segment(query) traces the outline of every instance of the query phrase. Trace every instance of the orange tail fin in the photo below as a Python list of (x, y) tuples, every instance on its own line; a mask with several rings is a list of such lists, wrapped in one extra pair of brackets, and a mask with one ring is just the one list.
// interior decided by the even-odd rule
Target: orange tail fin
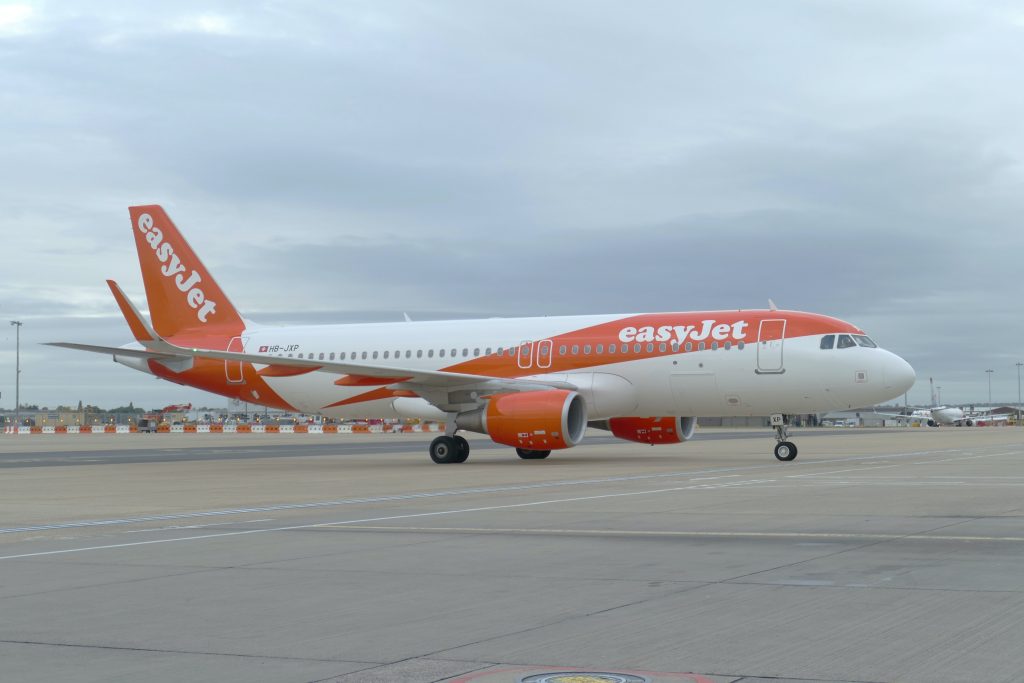
[(129, 207), (153, 328), (162, 337), (172, 337), (184, 331), (218, 335), (237, 336), (244, 330), (245, 325), (235, 308), (185, 240), (164, 210), (158, 205)]

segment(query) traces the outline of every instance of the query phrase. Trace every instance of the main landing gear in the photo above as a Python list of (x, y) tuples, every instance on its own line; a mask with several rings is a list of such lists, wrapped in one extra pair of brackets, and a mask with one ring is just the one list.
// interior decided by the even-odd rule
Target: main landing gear
[[(463, 463), (468, 459), (470, 452), (470, 444), (464, 437), (457, 435), (443, 435), (435, 438), (430, 444), (429, 453), (433, 462), (439, 464), (446, 464)], [(525, 460), (542, 459), (547, 458), (550, 454), (551, 450), (534, 450), (517, 448), (516, 451), (520, 458)]]
[(464, 437), (456, 435), (452, 436), (445, 435), (436, 437), (431, 443), (429, 449), (430, 456), (434, 463), (440, 464), (463, 463), (468, 459), (470, 451), (470, 446), (468, 442)]
[(770, 416), (770, 422), (776, 433), (776, 437), (777, 443), (774, 450), (774, 455), (778, 460), (786, 462), (794, 460), (798, 452), (796, 445), (788, 440), (788, 420), (786, 416), (781, 414), (774, 414)]

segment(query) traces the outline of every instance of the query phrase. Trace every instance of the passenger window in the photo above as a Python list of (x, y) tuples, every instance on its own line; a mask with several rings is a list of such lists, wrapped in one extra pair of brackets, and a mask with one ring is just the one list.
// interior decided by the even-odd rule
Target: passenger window
[(588, 356), (591, 352), (591, 345), (587, 344), (583, 346), (583, 353)]
[(566, 355), (567, 349), (566, 345), (561, 345), (559, 348), (559, 355), (563, 356)]
[(417, 358), (422, 358), (423, 356), (423, 350), (421, 349), (419, 350), (417, 350), (416, 355)]
[(440, 349), (439, 352), (439, 357), (443, 358), (444, 356), (445, 358), (445, 349)]
[(503, 347), (497, 347), (496, 352), (496, 353), (498, 356), (502, 356), (504, 351)]
[(539, 347), (539, 353), (542, 357), (546, 357), (549, 353), (549, 349), (547, 345), (546, 345)]
[(487, 347), (485, 350), (485, 355), (491, 355), (492, 351), (491, 347)]
[(701, 341), (698, 345), (698, 350), (700, 351), (704, 351), (705, 349), (705, 342)]
[(373, 351), (372, 354), (372, 359), (376, 360), (378, 357), (378, 351)]
[(473, 354), (475, 358), (480, 356), (480, 348), (474, 348)]
[(692, 351), (693, 346), (691, 342), (686, 342), (685, 347), (685, 351), (688, 352)]
[(862, 335), (854, 335), (854, 339), (858, 345), (868, 348), (877, 348), (877, 344), (872, 341), (869, 337)]
[(653, 352), (654, 348), (654, 344), (652, 343), (648, 343), (646, 347), (646, 351), (649, 353)]
[(617, 353), (617, 345), (615, 344), (609, 344), (608, 348), (608, 352), (609, 354), (613, 354)]
[(728, 351), (729, 350), (730, 350), (732, 346), (732, 342), (730, 341), (726, 341), (724, 345), (724, 349)]
[(321, 352), (321, 353), (318, 354), (318, 360), (324, 360), (325, 356), (325, 354)]
[(712, 350), (718, 350), (718, 346), (719, 346), (717, 341), (713, 341), (711, 347)]
[(407, 350), (405, 353), (405, 357), (408, 359), (409, 358), (411, 358), (411, 350)]
[(825, 335), (822, 339), (820, 344), (820, 348), (824, 350), (828, 350), (833, 348), (835, 340), (835, 335)]
[(659, 352), (663, 353), (667, 351), (667, 347), (665, 343), (660, 343), (659, 346)]
[(451, 357), (453, 358), (457, 356), (457, 349), (453, 349), (455, 348), (451, 349)]
[(600, 344), (596, 345), (596, 353), (599, 354), (603, 354), (604, 352), (604, 348), (603, 344)]
[(330, 352), (329, 359), (330, 360), (332, 361), (335, 360), (335, 352)]
[(572, 355), (578, 355), (579, 351), (579, 345), (573, 345), (571, 351)]
[(678, 342), (674, 341), (671, 344), (671, 349), (673, 353), (677, 353), (679, 350), (679, 346)]
[(843, 334), (838, 336), (838, 341), (837, 348), (841, 349), (855, 347), (856, 344), (850, 335)]
[(384, 351), (383, 353), (383, 357), (384, 359), (388, 359), (389, 357), (389, 351)]
[(743, 350), (745, 347), (745, 342), (741, 341), (739, 341), (737, 345), (737, 347), (739, 350)]

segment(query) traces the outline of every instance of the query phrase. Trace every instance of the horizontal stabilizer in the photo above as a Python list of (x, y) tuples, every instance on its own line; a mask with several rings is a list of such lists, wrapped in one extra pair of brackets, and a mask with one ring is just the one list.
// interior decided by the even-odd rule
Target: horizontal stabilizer
[(44, 345), (118, 356), (148, 359), (165, 361), (174, 360), (178, 360), (190, 357), (187, 355), (180, 355), (171, 353), (159, 352), (145, 350), (103, 346), (64, 342), (49, 342)]

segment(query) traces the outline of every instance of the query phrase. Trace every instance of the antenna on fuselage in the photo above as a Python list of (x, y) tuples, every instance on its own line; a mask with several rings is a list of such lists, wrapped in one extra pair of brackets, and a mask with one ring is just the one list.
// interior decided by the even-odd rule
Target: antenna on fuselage
[(408, 322), (412, 322), (412, 318), (407, 314), (409, 313), (403, 312), (403, 316), (405, 321)]
[(774, 301), (770, 298), (768, 300), (769, 306), (769, 310), (773, 311), (777, 311), (778, 309)]

